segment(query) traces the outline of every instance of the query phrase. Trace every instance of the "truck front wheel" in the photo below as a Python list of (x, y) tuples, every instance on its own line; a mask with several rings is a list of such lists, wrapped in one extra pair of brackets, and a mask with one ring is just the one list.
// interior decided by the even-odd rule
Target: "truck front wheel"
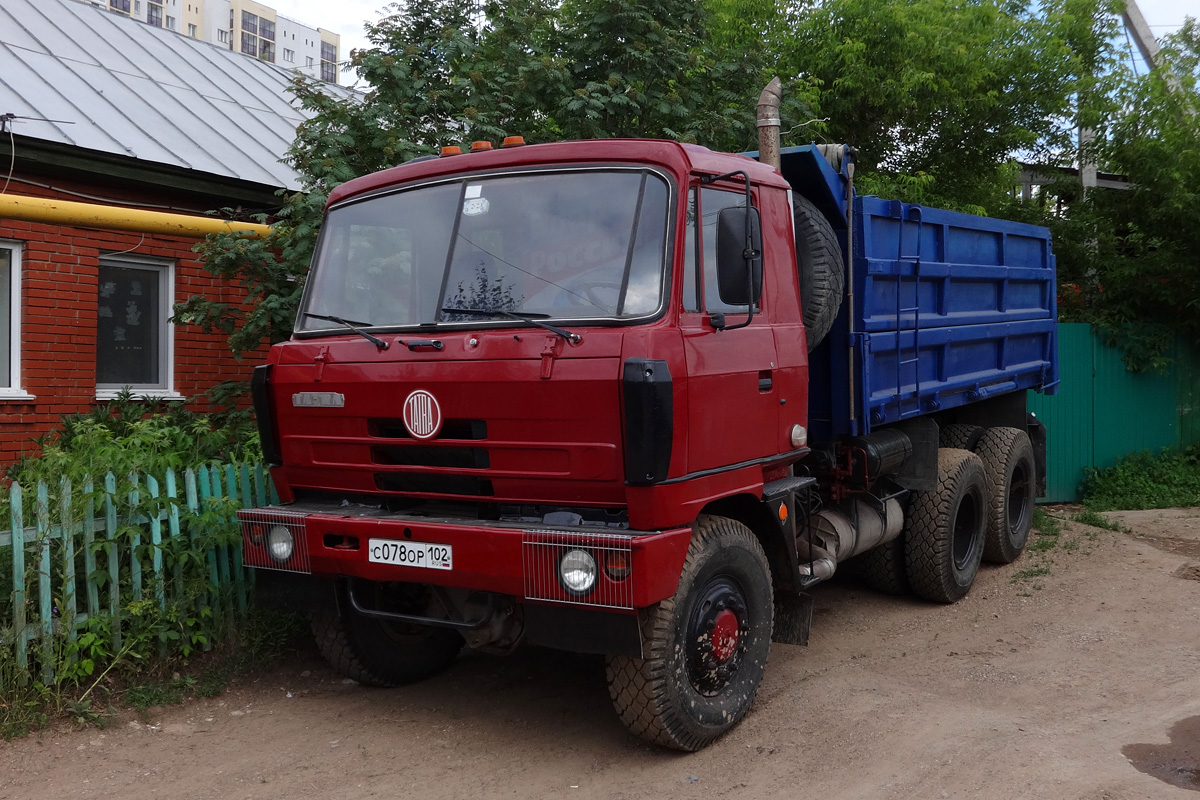
[[(406, 624), (367, 617), (354, 611), (344, 597), (340, 597), (337, 611), (315, 614), (312, 619), (312, 628), (318, 647), (335, 672), (366, 685), (381, 687), (393, 687), (420, 681), (439, 673), (454, 660), (464, 643), (462, 637), (452, 629)], [(417, 611), (417, 606), (424, 607), (417, 597), (404, 597), (404, 603)], [(417, 587), (401, 585), (406, 593), (411, 594)], [(387, 592), (389, 587), (377, 585), (376, 592)]]
[(981, 563), (984, 547), (988, 494), (983, 464), (979, 456), (966, 450), (943, 448), (938, 453), (939, 465), (937, 483), (931, 490), (914, 493), (910, 502), (905, 528), (905, 558), (909, 582), (915, 594), (931, 601), (950, 603), (962, 598), (971, 588)]
[(734, 727), (748, 713), (762, 678), (770, 649), (774, 607), (770, 571), (764, 551), (752, 532), (741, 523), (724, 517), (701, 516), (696, 523), (676, 593), (644, 613), (642, 624), (645, 658), (609, 656), (606, 667), (610, 694), (620, 718), (635, 735), (662, 746), (685, 751), (698, 751)]

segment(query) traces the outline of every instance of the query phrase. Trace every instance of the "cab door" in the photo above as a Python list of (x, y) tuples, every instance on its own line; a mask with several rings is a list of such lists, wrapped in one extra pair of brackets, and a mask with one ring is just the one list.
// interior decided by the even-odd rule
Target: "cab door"
[(723, 314), (729, 327), (746, 321), (746, 306), (733, 307), (721, 302), (717, 288), (716, 249), (717, 218), (722, 209), (745, 204), (744, 189), (703, 187), (693, 185), (689, 197), (684, 265), (681, 325), (687, 372), (688, 418), (688, 473), (726, 468), (778, 453), (779, 390), (776, 385), (776, 344), (767, 313), (771, 300), (764, 281), (763, 294), (750, 326), (733, 330), (717, 330), (710, 321), (713, 314)]

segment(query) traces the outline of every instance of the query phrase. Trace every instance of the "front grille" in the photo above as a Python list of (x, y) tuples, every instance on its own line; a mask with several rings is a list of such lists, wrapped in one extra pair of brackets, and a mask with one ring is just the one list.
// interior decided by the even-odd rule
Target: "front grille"
[[(305, 530), (305, 514), (279, 510), (261, 508), (238, 511), (236, 516), (241, 524), (243, 537), (243, 561), (245, 565), (257, 568), (306, 573), (312, 572)], [(267, 552), (268, 531), (274, 526), (283, 526), (292, 533), (294, 549), (292, 555), (286, 562), (281, 563), (273, 559)]]
[[(487, 424), (485, 420), (458, 419), (446, 419), (436, 439), (463, 440), (482, 440), (487, 438)], [(377, 418), (368, 420), (368, 432), (371, 437), (396, 439), (413, 439), (402, 419)]]
[(490, 467), (490, 457), (487, 449), (472, 447), (445, 447), (430, 445), (419, 446), (389, 445), (371, 446), (371, 456), (373, 463), (387, 465), (442, 467), (473, 469), (486, 469)]
[(394, 473), (376, 473), (374, 477), (376, 486), (380, 491), (472, 496), (477, 497), (490, 497), (495, 495), (491, 480), (468, 476), (450, 475), (433, 475)]
[[(525, 530), (523, 534), (522, 548), (524, 583), (524, 597), (528, 599), (615, 609), (633, 609), (632, 537), (626, 535), (556, 531)], [(568, 592), (559, 581), (559, 561), (566, 552), (573, 549), (581, 549), (590, 552), (599, 567), (596, 584), (589, 594), (581, 596)], [(623, 580), (614, 581), (606, 574), (604, 566), (608, 555), (623, 555), (630, 572)]]

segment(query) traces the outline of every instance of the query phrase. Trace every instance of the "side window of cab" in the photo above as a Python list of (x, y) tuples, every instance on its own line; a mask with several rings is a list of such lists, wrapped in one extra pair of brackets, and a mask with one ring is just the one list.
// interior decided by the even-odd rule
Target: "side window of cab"
[(746, 306), (734, 306), (722, 302), (718, 293), (716, 254), (716, 237), (718, 216), (724, 208), (745, 206), (745, 195), (741, 192), (707, 188), (691, 189), (689, 194), (684, 262), (683, 309), (688, 312), (725, 313), (745, 313)]

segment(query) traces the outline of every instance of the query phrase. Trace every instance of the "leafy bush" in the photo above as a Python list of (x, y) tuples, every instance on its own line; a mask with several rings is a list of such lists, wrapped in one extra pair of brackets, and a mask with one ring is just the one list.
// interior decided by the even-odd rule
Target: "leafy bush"
[(1086, 475), (1082, 486), (1085, 506), (1092, 511), (1149, 509), (1154, 508), (1200, 506), (1200, 444), (1195, 444), (1184, 450), (1165, 449), (1157, 454), (1145, 451), (1130, 454), (1120, 459), (1114, 466), (1104, 470), (1092, 470)]
[[(139, 402), (126, 393), (89, 413), (65, 417), (58, 429), (38, 440), (43, 452), (11, 467), (7, 477), (20, 483), (25, 524), (31, 524), (37, 504), (39, 480), (44, 482), (45, 520), (53, 532), (66, 521), (74, 529), (72, 552), (58, 535), (25, 546), (26, 607), (36, 602), (40, 547), (49, 549), (54, 633), (48, 646), (40, 641), (29, 648), (28, 666), (18, 666), (12, 646), (15, 593), (12, 547), (0, 547), (0, 738), (19, 734), (65, 712), (82, 722), (100, 722), (94, 699), (171, 673), (206, 651), (261, 649), (255, 638), (262, 638), (236, 609), (235, 586), (215, 581), (218, 563), (232, 558), (241, 536), (233, 516), (240, 503), (229, 496), (199, 497), (195, 508), (184, 505), (184, 469), (207, 464), (215, 483), (220, 464), (255, 464), (262, 458), (251, 414), (240, 410), (207, 416), (157, 401)], [(89, 582), (100, 592), (100, 613), (91, 615), (72, 638), (65, 634), (75, 623)], [(89, 551), (82, 538), (84, 517), (99, 517), (103, 525), (107, 505), (115, 506), (115, 528), (98, 531)], [(162, 482), (168, 469), (175, 469), (177, 500), (169, 500), (163, 484), (155, 497), (149, 477)], [(0, 528), (9, 527), (9, 492), (0, 497)], [(66, 562), (73, 564), (76, 602), (68, 602)], [(151, 520), (161, 520), (162, 544), (153, 543)], [(177, 513), (179, 535), (169, 535), (167, 520)], [(110, 596), (116, 601), (118, 615), (108, 613)], [(111, 472), (116, 481), (106, 490), (105, 476)], [(94, 559), (95, 570), (88, 573), (88, 557)], [(210, 665), (223, 662), (205, 655)]]
[(100, 477), (109, 472), (122, 476), (132, 471), (161, 475), (169, 468), (176, 469), (218, 460), (224, 463), (258, 463), (262, 457), (257, 431), (250, 411), (234, 410), (211, 414), (196, 413), (180, 405), (157, 400), (136, 400), (127, 389), (115, 399), (84, 413), (63, 417), (59, 427), (39, 438), (40, 455), (24, 458), (9, 467), (7, 478), (30, 488), (40, 479), (55, 484), (63, 475), (79, 486), (85, 476)]

